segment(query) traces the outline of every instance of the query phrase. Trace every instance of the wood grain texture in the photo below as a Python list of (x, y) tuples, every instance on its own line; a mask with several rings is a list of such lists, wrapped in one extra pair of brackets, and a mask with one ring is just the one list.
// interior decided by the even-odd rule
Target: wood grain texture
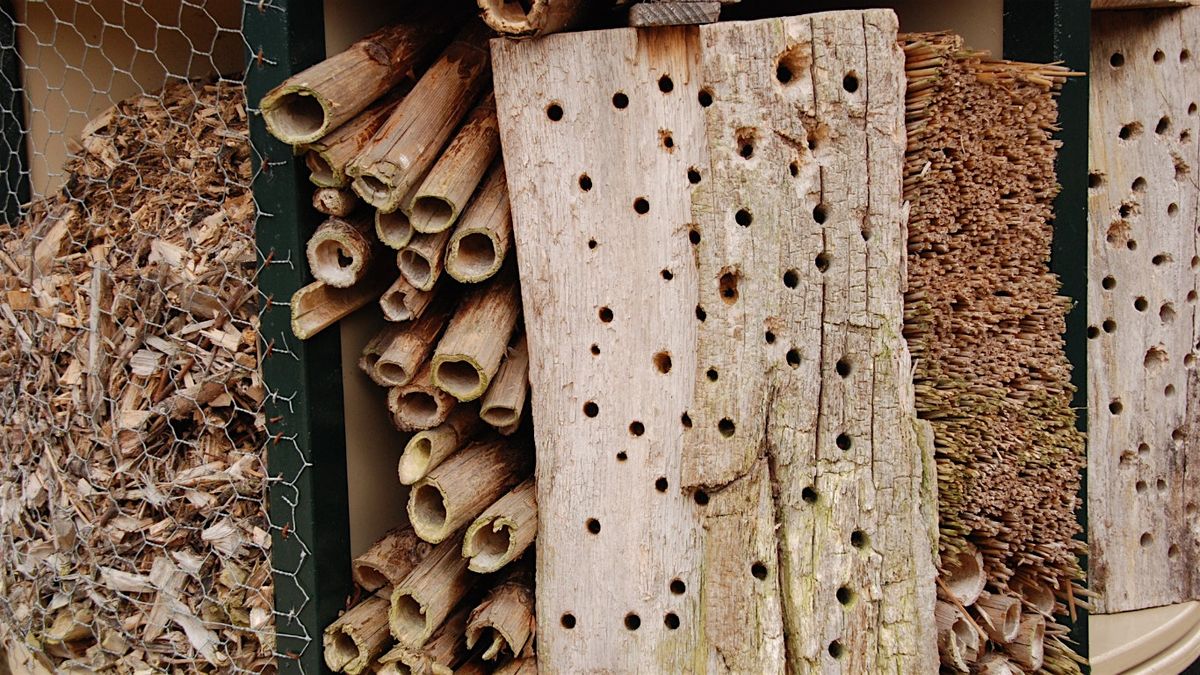
[(1088, 493), (1091, 585), (1099, 612), (1110, 614), (1200, 598), (1200, 525), (1196, 513), (1200, 495), (1200, 443), (1197, 439), (1200, 392), (1195, 366), (1200, 317), (1196, 311), (1198, 251), (1196, 226), (1200, 199), (1197, 101), (1200, 94), (1196, 55), (1200, 53), (1200, 8), (1167, 13), (1103, 13), (1093, 17), (1091, 151), (1089, 302), (1089, 414)]
[(1156, 8), (1181, 8), (1197, 5), (1196, 0), (1091, 0), (1091, 6), (1092, 10), (1122, 10)]
[(720, 14), (721, 5), (720, 1), (702, 2), (688, 0), (675, 2), (642, 2), (629, 9), (629, 26), (644, 27), (705, 24), (717, 21)]
[(867, 11), (651, 31), (618, 30), (548, 38), (534, 43), (492, 42), (499, 115), (526, 309), (538, 451), (538, 652), (544, 667), (566, 671), (855, 672), (936, 670), (932, 550), (935, 513), (930, 452), (918, 445), (908, 354), (900, 333), (906, 212), (900, 197), (903, 146), (903, 70), (891, 11)]

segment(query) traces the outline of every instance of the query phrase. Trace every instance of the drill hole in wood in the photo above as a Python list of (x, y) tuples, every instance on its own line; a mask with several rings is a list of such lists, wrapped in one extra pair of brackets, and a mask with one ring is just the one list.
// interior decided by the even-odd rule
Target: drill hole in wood
[(560, 623), (562, 627), (568, 630), (574, 629), (577, 623), (576, 618), (572, 613), (564, 613), (560, 618)]
[(746, 209), (739, 209), (735, 215), (735, 222), (742, 227), (749, 227), (753, 221), (753, 217), (750, 211)]
[(631, 631), (639, 630), (641, 623), (640, 617), (635, 613), (629, 613), (624, 618), (624, 624), (625, 628)]
[(683, 595), (686, 591), (686, 583), (681, 579), (677, 578), (670, 581), (669, 588), (671, 593), (677, 595)]
[(756, 561), (751, 566), (751, 574), (755, 579), (764, 580), (768, 577), (768, 570), (766, 565), (760, 561)]
[(599, 410), (599, 406), (594, 402), (590, 401), (585, 403), (583, 407), (583, 411), (586, 416), (590, 418), (594, 418), (598, 416)]
[(739, 276), (737, 272), (732, 271), (722, 274), (719, 280), (719, 292), (722, 299), (726, 304), (733, 304), (737, 302), (739, 295), (738, 287), (739, 283)]
[(634, 200), (633, 207), (636, 213), (640, 215), (644, 215), (648, 213), (650, 209), (650, 204), (647, 199), (643, 197), (639, 197)]
[(664, 624), (668, 630), (675, 630), (679, 628), (681, 622), (677, 614), (668, 612), (664, 617)]
[(598, 317), (602, 323), (610, 323), (613, 321), (614, 315), (611, 309), (607, 307), (601, 307), (598, 311)]
[(582, 191), (587, 192), (591, 190), (593, 186), (591, 178), (585, 172), (579, 176), (578, 181), (579, 186)]
[(630, 424), (629, 429), (630, 434), (635, 437), (641, 437), (645, 432), (645, 427), (643, 423), (639, 421), (635, 421)]
[(562, 120), (564, 113), (564, 111), (560, 104), (556, 103), (551, 103), (546, 109), (546, 114), (549, 119), (556, 122)]
[(1114, 68), (1120, 68), (1124, 66), (1125, 62), (1125, 58), (1123, 54), (1119, 52), (1114, 52), (1110, 57), (1109, 61), (1111, 66)]
[(1103, 278), (1102, 283), (1102, 288), (1106, 290), (1113, 290), (1116, 286), (1116, 281), (1114, 277), (1110, 275)]
[(672, 367), (672, 363), (671, 354), (666, 351), (662, 351), (655, 354), (652, 359), (655, 369), (662, 374), (666, 374), (670, 372)]
[(858, 75), (852, 71), (844, 76), (842, 84), (844, 90), (848, 93), (854, 93), (858, 91), (860, 84)]
[(661, 92), (666, 93), (670, 93), (674, 88), (673, 79), (668, 75), (662, 75), (658, 81), (658, 87)]
[(698, 102), (703, 107), (710, 107), (713, 103), (713, 96), (711, 90), (704, 88), (699, 91), (698, 96)]
[(1122, 126), (1118, 132), (1118, 138), (1122, 140), (1130, 140), (1141, 135), (1143, 127), (1140, 122), (1132, 122)]
[(586, 525), (588, 532), (594, 535), (599, 534), (601, 530), (601, 524), (596, 518), (590, 518), (586, 521)]
[(612, 103), (615, 108), (622, 110), (628, 107), (629, 103), (628, 96), (622, 92), (616, 92), (612, 98)]
[(708, 504), (710, 500), (708, 493), (702, 489), (698, 489), (693, 494), (693, 501), (700, 506), (704, 506)]
[(1167, 116), (1162, 116), (1156, 125), (1155, 132), (1158, 135), (1165, 135), (1170, 129), (1170, 118)]
[(687, 174), (688, 182), (694, 185), (700, 183), (702, 179), (700, 172), (694, 167), (689, 167)]
[(668, 480), (664, 477), (658, 477), (655, 482), (655, 489), (659, 492), (665, 492), (668, 490), (669, 486)]
[(722, 418), (718, 423), (718, 430), (721, 435), (726, 438), (732, 437), (734, 435), (736, 427), (733, 421), (729, 418)]

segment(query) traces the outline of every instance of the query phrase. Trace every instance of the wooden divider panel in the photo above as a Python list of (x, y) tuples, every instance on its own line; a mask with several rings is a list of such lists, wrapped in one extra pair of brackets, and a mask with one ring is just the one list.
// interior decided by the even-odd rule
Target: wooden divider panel
[(538, 601), (540, 666), (547, 672), (932, 672), (937, 666), (933, 632), (935, 506), (931, 446), (919, 447), (908, 355), (901, 333), (906, 208), (902, 204), (904, 74), (893, 12), (874, 10), (683, 28), (561, 34), (530, 42), (492, 42), (498, 109), (522, 280), (538, 451)]
[(1089, 435), (1088, 504), (1091, 551), (1089, 579), (1100, 613), (1122, 612), (1200, 598), (1200, 424), (1200, 386), (1196, 366), (1200, 321), (1197, 305), (1200, 149), (1200, 7), (1177, 11), (1107, 12), (1094, 14), (1091, 64), (1089, 338)]

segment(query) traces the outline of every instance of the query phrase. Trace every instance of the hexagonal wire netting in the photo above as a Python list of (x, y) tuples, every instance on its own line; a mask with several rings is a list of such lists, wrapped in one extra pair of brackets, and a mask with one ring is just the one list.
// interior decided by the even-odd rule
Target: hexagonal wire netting
[[(258, 672), (274, 670), (274, 629), (263, 402), (268, 396), (259, 371), (257, 260), (248, 113), (243, 91), (242, 0), (0, 0), (0, 167), (4, 169), (0, 261), (0, 641), (12, 672)], [(288, 451), (286, 438), (271, 451)]]

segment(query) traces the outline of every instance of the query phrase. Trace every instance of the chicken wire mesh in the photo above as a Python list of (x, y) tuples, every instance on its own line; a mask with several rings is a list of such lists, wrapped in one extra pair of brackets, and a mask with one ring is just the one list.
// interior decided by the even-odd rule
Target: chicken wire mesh
[[(261, 380), (259, 319), (266, 302), (255, 286), (260, 266), (253, 235), (256, 219), (247, 105), (243, 88), (242, 0), (197, 2), (133, 0), (29, 0), (0, 4), (0, 66), (1, 167), (0, 282), (0, 644), (12, 672), (262, 672), (276, 669), (270, 540), (292, 516), (268, 517), (265, 401), (273, 396)], [(294, 440), (275, 437), (270, 452), (300, 452)]]

